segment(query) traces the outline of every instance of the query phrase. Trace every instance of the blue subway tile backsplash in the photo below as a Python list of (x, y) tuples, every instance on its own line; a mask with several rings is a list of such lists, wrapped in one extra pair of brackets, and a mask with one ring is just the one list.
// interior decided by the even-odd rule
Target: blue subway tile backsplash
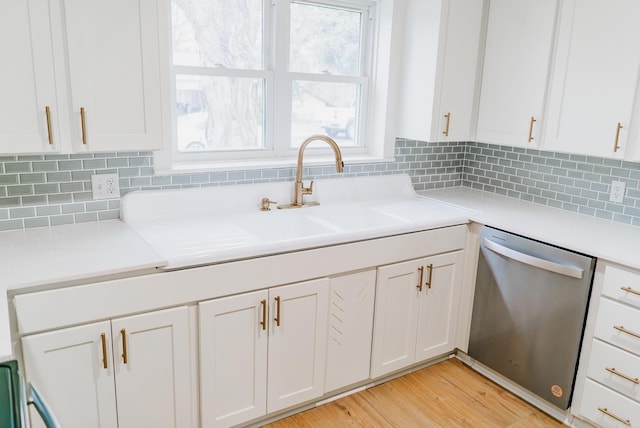
[[(394, 162), (346, 164), (342, 175), (336, 174), (334, 166), (316, 166), (304, 168), (304, 178), (318, 178), (407, 173), (411, 178), (416, 190), (466, 186), (614, 221), (640, 226), (640, 164), (602, 158), (471, 142), (426, 142), (397, 138)], [(294, 167), (165, 175), (153, 175), (153, 156), (151, 152), (126, 152), (71, 155), (0, 156), (0, 230), (9, 230), (115, 219), (119, 217), (120, 200), (93, 201), (90, 175), (104, 173), (119, 173), (121, 196), (132, 191), (295, 180)], [(612, 180), (625, 181), (627, 188), (625, 201), (620, 204), (609, 202), (609, 188)]]

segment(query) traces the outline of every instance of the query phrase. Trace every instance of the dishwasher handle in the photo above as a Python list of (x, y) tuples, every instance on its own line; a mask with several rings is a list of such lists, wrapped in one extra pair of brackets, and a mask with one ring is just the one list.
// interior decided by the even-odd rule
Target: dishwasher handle
[(496, 253), (512, 259), (541, 269), (578, 279), (582, 279), (584, 270), (575, 266), (565, 265), (547, 260), (520, 252), (504, 246), (486, 238), (483, 238), (483, 246), (488, 249)]

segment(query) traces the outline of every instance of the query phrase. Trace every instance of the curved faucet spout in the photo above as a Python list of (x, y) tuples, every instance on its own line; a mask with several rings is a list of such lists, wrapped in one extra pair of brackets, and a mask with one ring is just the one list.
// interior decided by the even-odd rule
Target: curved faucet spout
[(311, 182), (309, 187), (304, 187), (302, 179), (303, 161), (303, 156), (305, 148), (313, 141), (323, 141), (330, 145), (334, 152), (337, 172), (342, 172), (344, 166), (340, 149), (337, 143), (330, 137), (323, 135), (312, 135), (305, 140), (301, 145), (299, 149), (297, 165), (294, 200), (293, 204), (287, 205), (281, 205), (277, 208), (298, 208), (307, 205), (317, 205), (317, 202), (304, 204), (303, 195), (308, 194), (312, 194), (313, 182)]

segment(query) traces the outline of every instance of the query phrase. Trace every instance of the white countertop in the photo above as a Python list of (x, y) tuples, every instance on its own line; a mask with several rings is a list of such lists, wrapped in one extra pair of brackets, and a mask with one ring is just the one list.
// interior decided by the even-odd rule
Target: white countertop
[[(145, 271), (164, 266), (166, 261), (155, 253), (128, 225), (118, 220), (97, 222), (4, 232), (0, 232), (0, 325), (0, 358), (10, 356), (9, 329), (7, 298), (7, 292), (18, 292), (22, 289), (44, 287), (52, 284), (69, 282), (136, 271)], [(56, 308), (42, 308), (45, 312)]]
[(470, 220), (538, 240), (634, 268), (640, 269), (640, 227), (627, 225), (524, 201), (496, 194), (463, 187), (458, 187), (418, 192), (422, 195), (472, 210), (470, 214)]

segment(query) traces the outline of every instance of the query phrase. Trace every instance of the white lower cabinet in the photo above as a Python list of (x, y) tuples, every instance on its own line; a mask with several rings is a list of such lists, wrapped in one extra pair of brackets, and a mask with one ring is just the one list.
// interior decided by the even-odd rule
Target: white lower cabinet
[(66, 428), (107, 427), (195, 427), (192, 417), (192, 389), (191, 350), (188, 309), (184, 307), (174, 308), (23, 337), (22, 341), (26, 376), (31, 383), (35, 384), (46, 398), (62, 426)]
[(451, 351), (455, 348), (455, 343), (457, 312), (455, 306), (459, 299), (461, 279), (460, 270), (463, 259), (462, 250), (381, 267), (378, 271), (371, 364), (371, 377), (374, 378)]
[(199, 303), (200, 341), (201, 415), (203, 427), (231, 426), (319, 397), (324, 393), (324, 380), (329, 278), (315, 280)]

